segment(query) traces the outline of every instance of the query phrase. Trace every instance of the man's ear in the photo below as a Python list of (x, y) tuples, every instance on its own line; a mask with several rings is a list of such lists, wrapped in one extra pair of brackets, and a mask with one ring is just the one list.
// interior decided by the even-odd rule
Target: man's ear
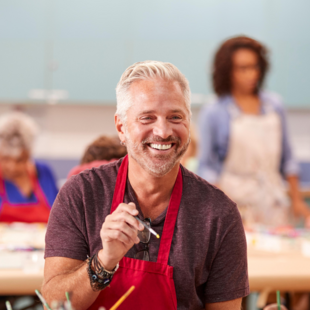
[(115, 122), (115, 126), (118, 133), (119, 138), (121, 142), (125, 142), (125, 126), (123, 122), (120, 117), (116, 114), (115, 114), (114, 118)]

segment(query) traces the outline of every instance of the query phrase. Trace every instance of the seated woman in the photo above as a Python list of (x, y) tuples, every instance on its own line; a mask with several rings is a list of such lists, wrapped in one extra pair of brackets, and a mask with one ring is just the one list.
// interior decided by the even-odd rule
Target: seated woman
[(53, 175), (50, 169), (46, 164), (32, 161), (31, 156), (32, 145), (37, 132), (37, 126), (31, 118), (20, 112), (13, 112), (0, 117), (0, 222), (42, 222), (47, 223), (51, 207), (58, 192)]
[[(290, 224), (292, 217), (291, 210), (297, 215), (306, 218), (306, 225), (310, 226), (310, 211), (302, 199), (298, 189), (298, 166), (293, 157), (288, 136), (284, 108), (278, 95), (261, 90), (268, 67), (267, 54), (266, 48), (260, 43), (250, 38), (242, 36), (230, 39), (223, 43), (216, 53), (213, 68), (213, 86), (217, 96), (213, 104), (205, 107), (201, 112), (200, 119), (200, 150), (198, 174), (210, 182), (220, 187), (231, 199), (237, 203), (245, 224), (260, 223), (270, 226), (278, 226)], [(287, 181), (290, 188), (290, 200), (287, 194), (283, 180), (283, 176)]]
[(126, 146), (120, 145), (120, 141), (117, 136), (113, 137), (101, 136), (98, 138), (87, 147), (81, 161), (80, 165), (73, 168), (68, 174), (68, 178), (81, 172), (87, 169), (94, 167), (98, 167), (102, 165), (107, 163), (112, 162), (125, 156), (127, 153)]

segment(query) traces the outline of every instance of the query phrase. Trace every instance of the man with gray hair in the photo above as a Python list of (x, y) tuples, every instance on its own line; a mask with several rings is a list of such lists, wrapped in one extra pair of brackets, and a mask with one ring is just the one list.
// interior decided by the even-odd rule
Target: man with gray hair
[(115, 115), (115, 124), (121, 143), (127, 146), (128, 155), (116, 162), (83, 172), (71, 178), (62, 188), (53, 206), (46, 235), (45, 272), (42, 290), (47, 301), (63, 299), (66, 291), (72, 292), (72, 303), (75, 310), (105, 308), (110, 309), (129, 288), (136, 287), (118, 309), (233, 309), (240, 309), (241, 299), (249, 293), (247, 273), (246, 244), (241, 218), (234, 203), (222, 192), (180, 165), (180, 161), (190, 141), (190, 91), (188, 82), (182, 73), (172, 64), (155, 61), (145, 61), (130, 66), (123, 74), (117, 86), (117, 111)]

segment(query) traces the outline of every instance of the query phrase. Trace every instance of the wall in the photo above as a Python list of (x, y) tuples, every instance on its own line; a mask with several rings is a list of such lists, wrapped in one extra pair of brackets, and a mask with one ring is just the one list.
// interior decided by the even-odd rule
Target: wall
[[(268, 88), (281, 94), (289, 107), (310, 107), (310, 90), (308, 79), (310, 68), (310, 40), (309, 36), (310, 22), (309, 16), (310, 0), (166, 0), (148, 1), (134, 0), (130, 1), (122, 0), (109, 1), (105, 0), (0, 0), (0, 102), (54, 102), (58, 100), (65, 103), (85, 103), (108, 104), (115, 102), (115, 86), (125, 68), (134, 62), (149, 59), (153, 59), (172, 62), (180, 68), (189, 80), (194, 94), (208, 94), (211, 90), (206, 72), (210, 72), (211, 59), (216, 48), (220, 42), (228, 37), (244, 33), (265, 42), (271, 51), (272, 69), (268, 82)], [(202, 101), (199, 96), (195, 96), (198, 104)]]

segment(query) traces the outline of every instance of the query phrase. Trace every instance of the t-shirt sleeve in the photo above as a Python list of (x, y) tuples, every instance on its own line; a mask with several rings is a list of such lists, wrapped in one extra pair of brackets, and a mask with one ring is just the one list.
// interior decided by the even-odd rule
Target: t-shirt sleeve
[(223, 228), (222, 238), (220, 236), (218, 250), (215, 255), (205, 289), (205, 303), (210, 303), (227, 301), (247, 296), (249, 293), (248, 274), (247, 265), (247, 248), (244, 230), (240, 214), (235, 204), (227, 215), (220, 224)]
[(45, 240), (46, 245), (45, 250), (45, 258), (50, 257), (64, 257), (81, 260), (85, 260), (89, 254), (89, 249), (88, 245), (84, 218), (85, 218), (81, 188), (83, 187), (79, 181), (80, 176), (76, 176), (69, 179), (61, 189), (57, 196), (50, 213)]

